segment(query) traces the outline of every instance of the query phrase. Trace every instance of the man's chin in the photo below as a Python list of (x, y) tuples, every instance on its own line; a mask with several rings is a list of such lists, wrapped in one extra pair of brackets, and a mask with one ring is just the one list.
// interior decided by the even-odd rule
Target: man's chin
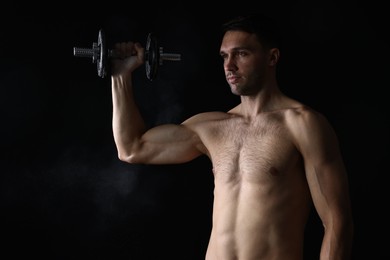
[(241, 92), (237, 90), (236, 86), (234, 86), (230, 85), (231, 93), (235, 95), (239, 95), (237, 96), (241, 95)]

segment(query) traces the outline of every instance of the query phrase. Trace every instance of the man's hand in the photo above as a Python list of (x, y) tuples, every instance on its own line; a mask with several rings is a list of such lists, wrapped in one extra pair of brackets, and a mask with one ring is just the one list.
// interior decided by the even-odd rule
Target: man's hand
[(140, 66), (146, 61), (144, 59), (145, 53), (144, 49), (139, 42), (124, 42), (115, 44), (115, 49), (113, 50), (115, 58), (112, 58), (112, 73), (111, 71), (112, 76), (116, 76), (123, 75), (127, 76), (131, 74), (134, 70)]

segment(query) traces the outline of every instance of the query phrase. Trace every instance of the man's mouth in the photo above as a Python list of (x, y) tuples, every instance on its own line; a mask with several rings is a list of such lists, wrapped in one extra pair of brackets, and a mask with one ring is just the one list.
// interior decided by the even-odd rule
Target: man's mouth
[(227, 80), (230, 84), (234, 84), (238, 82), (240, 78), (241, 77), (235, 76), (229, 76), (228, 75)]

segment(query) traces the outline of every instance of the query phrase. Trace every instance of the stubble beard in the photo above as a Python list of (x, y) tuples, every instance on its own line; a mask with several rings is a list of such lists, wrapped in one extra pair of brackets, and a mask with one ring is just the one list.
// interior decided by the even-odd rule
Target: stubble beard
[(230, 86), (231, 92), (235, 95), (240, 96), (244, 96), (251, 95), (253, 91), (253, 87), (247, 82), (240, 82), (233, 84), (229, 84)]

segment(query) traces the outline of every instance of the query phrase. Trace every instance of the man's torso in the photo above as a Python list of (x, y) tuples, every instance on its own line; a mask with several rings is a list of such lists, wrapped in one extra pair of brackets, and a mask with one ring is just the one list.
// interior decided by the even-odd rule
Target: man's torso
[(222, 119), (206, 122), (200, 134), (202, 141), (207, 149), (212, 162), (215, 181), (213, 216), (213, 227), (206, 259), (221, 259), (225, 260), (236, 259), (300, 259), (302, 255), (303, 233), (310, 206), (310, 197), (304, 173), (302, 158), (295, 145), (285, 120), (285, 111), (262, 113), (250, 122), (241, 117), (230, 116)]

